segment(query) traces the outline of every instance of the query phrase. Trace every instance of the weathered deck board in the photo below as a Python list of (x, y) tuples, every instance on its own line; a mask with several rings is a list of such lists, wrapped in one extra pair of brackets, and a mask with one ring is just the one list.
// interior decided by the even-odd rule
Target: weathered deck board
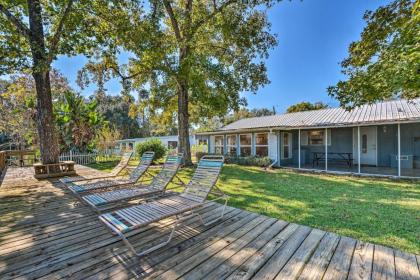
[[(117, 237), (113, 235), (100, 223), (95, 212), (80, 203), (66, 191), (62, 184), (52, 181), (34, 179), (30, 168), (8, 169), (0, 188), (0, 279), (178, 279), (347, 279), (420, 279), (419, 256), (360, 241), (300, 225), (292, 224), (234, 208), (228, 207), (223, 220), (211, 226), (204, 227), (197, 217), (185, 222), (168, 246), (162, 248), (143, 258), (137, 259)], [(131, 235), (130, 239), (136, 248), (146, 248), (165, 239), (174, 220), (170, 218), (140, 229)], [(219, 215), (220, 205), (211, 203), (200, 210), (206, 219), (211, 219)], [(82, 175), (99, 173), (88, 168), (78, 166), (78, 172)]]

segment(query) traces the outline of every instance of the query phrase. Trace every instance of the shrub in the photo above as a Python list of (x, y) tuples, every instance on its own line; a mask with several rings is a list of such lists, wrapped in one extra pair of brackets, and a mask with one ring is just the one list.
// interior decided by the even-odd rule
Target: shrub
[(268, 167), (272, 162), (272, 160), (268, 157), (257, 157), (255, 156), (241, 157), (229, 155), (225, 155), (225, 162), (228, 163), (232, 163), (242, 165), (255, 166), (264, 167)]
[(142, 154), (147, 151), (151, 151), (155, 152), (154, 158), (154, 162), (160, 159), (165, 155), (167, 150), (166, 148), (160, 140), (156, 138), (153, 138), (149, 140), (142, 143), (137, 144), (135, 148), (136, 152), (140, 158)]

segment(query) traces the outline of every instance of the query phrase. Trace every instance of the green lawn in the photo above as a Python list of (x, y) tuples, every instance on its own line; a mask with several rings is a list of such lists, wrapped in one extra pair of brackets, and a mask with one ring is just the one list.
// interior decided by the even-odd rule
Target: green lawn
[[(298, 173), (281, 169), (270, 171), (265, 171), (260, 168), (231, 165), (225, 165), (218, 186), (231, 196), (229, 205), (291, 222), (302, 224), (352, 237), (377, 244), (381, 244), (418, 254), (420, 253), (420, 183), (372, 178), (360, 178), (356, 177)], [(192, 169), (186, 168), (179, 172), (186, 181), (192, 175)]]

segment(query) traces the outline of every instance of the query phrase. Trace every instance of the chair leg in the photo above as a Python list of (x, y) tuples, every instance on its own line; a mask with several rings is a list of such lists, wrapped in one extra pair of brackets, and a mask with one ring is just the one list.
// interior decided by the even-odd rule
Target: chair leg
[(199, 217), (203, 225), (206, 226), (210, 225), (220, 220), (224, 217), (224, 215), (226, 208), (229, 196), (225, 196), (223, 197), (225, 201), (223, 206), (222, 208), (221, 215), (218, 217), (212, 220), (205, 222), (204, 221), (204, 220), (200, 214), (196, 213)]
[(125, 236), (123, 233), (118, 232), (118, 234), (127, 246), (137, 257), (141, 257), (146, 255), (150, 253), (167, 245), (171, 240), (172, 239), (176, 229), (179, 225), (186, 217), (180, 219), (177, 215), (176, 217), (176, 221), (167, 240), (156, 245), (146, 250), (137, 252), (135, 249)]

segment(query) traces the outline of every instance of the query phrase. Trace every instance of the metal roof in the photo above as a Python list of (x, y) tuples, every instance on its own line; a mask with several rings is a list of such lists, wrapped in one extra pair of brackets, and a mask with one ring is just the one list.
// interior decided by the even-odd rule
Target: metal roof
[(217, 131), (226, 131), (265, 128), (299, 128), (339, 126), (347, 126), (361, 124), (383, 123), (411, 121), (420, 121), (420, 98), (412, 100), (397, 100), (380, 102), (375, 104), (361, 106), (349, 111), (342, 108), (333, 108), (277, 115), (249, 118), (239, 120), (223, 127)]

